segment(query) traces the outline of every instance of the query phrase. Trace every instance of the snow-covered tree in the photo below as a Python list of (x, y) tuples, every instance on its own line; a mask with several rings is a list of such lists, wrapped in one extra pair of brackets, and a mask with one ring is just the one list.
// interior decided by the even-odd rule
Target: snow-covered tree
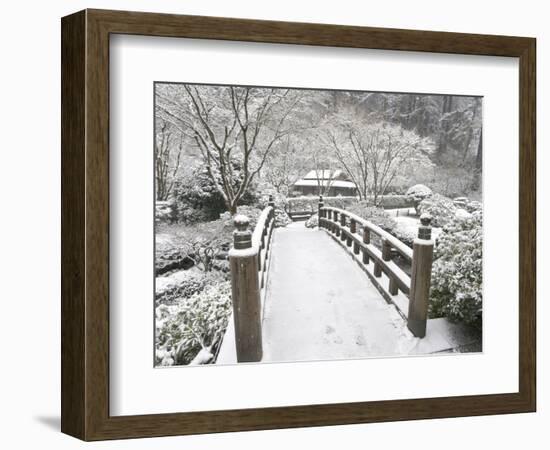
[(358, 188), (360, 199), (372, 196), (376, 206), (382, 196), (395, 179), (402, 171), (412, 171), (418, 167), (431, 165), (429, 157), (433, 151), (433, 143), (428, 138), (422, 138), (413, 131), (406, 130), (402, 127), (385, 122), (372, 123), (362, 118), (348, 113), (343, 113), (335, 116), (325, 130), (325, 138), (327, 145), (331, 147), (340, 165)]
[(270, 152), (263, 171), (263, 176), (268, 183), (275, 188), (276, 192), (288, 196), (294, 183), (299, 180), (307, 169), (307, 162), (304, 156), (303, 148), (298, 140), (289, 135), (278, 144), (274, 151)]
[(412, 186), (407, 190), (406, 195), (410, 201), (414, 206), (418, 214), (418, 207), (420, 203), (425, 199), (432, 196), (433, 194), (432, 190), (428, 187), (422, 184), (417, 184)]
[[(227, 208), (233, 215), (236, 211), (238, 203), (251, 183), (261, 170), (270, 152), (277, 143), (292, 132), (291, 120), (292, 112), (300, 101), (302, 95), (300, 91), (284, 89), (177, 84), (156, 84), (156, 107), (158, 115), (175, 126), (199, 149), (208, 172), (217, 189), (223, 197)], [(232, 183), (234, 162), (242, 169), (240, 182), (236, 187)]]

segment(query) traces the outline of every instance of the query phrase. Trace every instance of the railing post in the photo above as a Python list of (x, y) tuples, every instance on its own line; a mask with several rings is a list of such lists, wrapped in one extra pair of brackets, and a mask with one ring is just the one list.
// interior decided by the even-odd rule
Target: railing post
[(263, 269), (262, 264), (262, 252), (264, 251), (265, 245), (266, 227), (265, 229), (265, 225), (262, 229), (262, 232), (260, 240), (260, 245), (258, 249), (257, 255), (258, 263), (258, 270), (260, 273)]
[(373, 269), (374, 276), (378, 278), (381, 277), (382, 271), (380, 263), (376, 260), (375, 259), (374, 266), (374, 271)]
[(271, 210), (268, 217), (268, 222), (275, 218), (275, 204), (274, 197), (271, 193), (269, 196), (268, 203), (268, 207), (272, 208), (271, 209)]
[(271, 193), (269, 196), (268, 202), (268, 206), (272, 208), (269, 214), (268, 221), (267, 223), (270, 223), (273, 218), (274, 220), (275, 216), (275, 204), (274, 197)]
[[(391, 261), (391, 246), (390, 242), (386, 239), (382, 239), (382, 259), (385, 261)], [(395, 282), (395, 278), (388, 274), (388, 278), (391, 280), (389, 284), (388, 289), (391, 295), (397, 295), (397, 283)]]
[(318, 228), (322, 228), (322, 221), (323, 213), (322, 208), (324, 207), (323, 196), (321, 195), (319, 196), (318, 207)]
[(350, 247), (351, 247), (353, 241), (352, 236), (355, 232), (355, 220), (353, 220), (350, 216), (349, 221), (350, 234), (348, 234), (347, 239), (347, 246)]
[(340, 229), (338, 225), (338, 213), (337, 211), (333, 211), (334, 217), (334, 228), (335, 234), (337, 237), (340, 236)]
[(426, 333), (426, 328), (428, 311), (433, 255), (434, 242), (431, 238), (431, 216), (427, 214), (423, 214), (420, 218), (421, 224), (418, 231), (418, 237), (414, 240), (413, 247), (413, 256), (411, 276), (411, 284), (408, 317), (408, 329), (417, 337), (423, 338)]
[[(359, 244), (356, 239), (354, 239), (353, 244), (353, 252), (355, 255), (359, 254)], [(352, 219), (351, 224), (351, 231), (355, 236), (357, 229), (357, 225), (356, 221)]]
[(385, 261), (390, 261), (391, 259), (391, 246), (390, 242), (386, 239), (382, 239), (382, 259)]
[[(391, 252), (392, 248), (390, 243), (387, 239), (383, 239), (382, 244), (382, 257), (384, 261), (391, 261)], [(391, 295), (397, 295), (398, 291), (398, 287), (395, 278), (390, 274), (388, 274), (389, 280), (389, 286), (388, 290)]]
[(231, 277), (233, 312), (237, 358), (237, 362), (256, 362), (262, 359), (261, 307), (258, 268), (258, 249), (252, 248), (252, 234), (249, 228), (249, 219), (242, 215), (235, 215), (234, 222), (236, 229), (233, 234), (234, 238), (234, 245), (229, 254)]
[[(363, 244), (367, 245), (370, 244), (370, 231), (365, 225), (363, 228)], [(369, 256), (366, 250), (367, 249), (363, 249), (363, 258), (362, 260), (364, 264), (369, 264)]]
[(398, 294), (398, 286), (396, 281), (394, 277), (392, 276), (390, 276), (389, 283), (389, 293), (394, 296)]
[(342, 213), (340, 213), (340, 223), (342, 228), (341, 231), (340, 237), (341, 241), (347, 240), (346, 239), (346, 233), (344, 229), (346, 225), (346, 216)]

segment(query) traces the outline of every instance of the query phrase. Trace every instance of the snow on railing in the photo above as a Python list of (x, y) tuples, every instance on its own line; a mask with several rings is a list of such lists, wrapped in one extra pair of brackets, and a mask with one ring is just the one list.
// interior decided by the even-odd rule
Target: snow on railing
[(397, 238), (378, 226), (348, 211), (337, 208), (325, 207), (325, 210), (332, 210), (344, 217), (348, 217), (350, 221), (354, 221), (375, 234), (383, 241), (387, 241), (391, 247), (395, 249), (399, 253), (408, 261), (412, 263), (413, 250), (408, 246)]
[(245, 215), (237, 215), (233, 218), (236, 229), (233, 234), (234, 238), (233, 248), (229, 252), (232, 291), (233, 314), (237, 357), (238, 362), (249, 362), (260, 361), (262, 357), (262, 335), (261, 328), (263, 295), (271, 241), (275, 220), (274, 197), (270, 196), (268, 205), (261, 213), (252, 233), (249, 228), (250, 221)]
[[(386, 300), (394, 304), (400, 308), (395, 299), (400, 290), (408, 299), (408, 311), (406, 315), (409, 329), (418, 337), (424, 337), (426, 327), (434, 243), (431, 237), (431, 216), (425, 215), (421, 216), (421, 224), (412, 249), (394, 236), (372, 223), (352, 213), (342, 209), (324, 206), (323, 199), (321, 196), (318, 204), (319, 228), (328, 231), (333, 238), (352, 253), (355, 259), (360, 265)], [(405, 273), (392, 259), (392, 249), (412, 263), (411, 277)], [(381, 250), (371, 243), (371, 233), (377, 235), (381, 241)], [(381, 284), (383, 272), (388, 280), (388, 288)], [(360, 235), (359, 228), (363, 228)], [(358, 258), (361, 253), (363, 258)]]
[[(265, 279), (265, 273), (267, 268), (267, 264), (275, 218), (274, 206), (272, 204), (272, 198), (270, 198), (270, 205), (264, 209), (260, 215), (252, 236), (252, 246), (258, 250), (258, 270), (260, 278), (260, 289), (264, 289)], [(262, 291), (262, 297), (264, 292)]]

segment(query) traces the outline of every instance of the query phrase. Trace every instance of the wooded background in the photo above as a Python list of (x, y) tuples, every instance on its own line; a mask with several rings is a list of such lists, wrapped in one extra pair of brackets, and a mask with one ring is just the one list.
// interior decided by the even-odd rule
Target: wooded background
[(482, 97), (465, 96), (249, 87), (157, 83), (155, 87), (156, 175), (156, 199), (164, 202), (184, 186), (195, 183), (205, 173), (223, 199), (227, 210), (233, 213), (246, 195), (263, 182), (261, 190), (272, 189), (286, 196), (292, 195), (292, 185), (311, 170), (340, 169), (357, 185), (359, 199), (373, 196), (375, 205), (379, 196), (389, 193), (402, 193), (413, 184), (424, 183), (443, 195), (450, 197), (467, 196), (479, 199), (481, 195), (482, 148)]

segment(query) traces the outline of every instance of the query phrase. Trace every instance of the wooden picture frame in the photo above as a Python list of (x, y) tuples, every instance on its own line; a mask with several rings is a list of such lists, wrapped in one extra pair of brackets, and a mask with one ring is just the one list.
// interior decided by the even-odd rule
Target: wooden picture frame
[[(86, 10), (62, 18), (62, 317), (62, 432), (86, 440), (95, 440), (331, 425), (526, 412), (536, 411), (536, 138), (535, 112), (536, 40), (531, 38), (266, 21), (99, 10)], [(109, 416), (109, 35), (118, 34), (226, 40), (458, 54), (519, 57), (519, 116), (520, 120), (519, 159), (520, 176), (519, 199), (519, 391), (515, 393), (263, 408), (252, 409), (131, 416)]]

